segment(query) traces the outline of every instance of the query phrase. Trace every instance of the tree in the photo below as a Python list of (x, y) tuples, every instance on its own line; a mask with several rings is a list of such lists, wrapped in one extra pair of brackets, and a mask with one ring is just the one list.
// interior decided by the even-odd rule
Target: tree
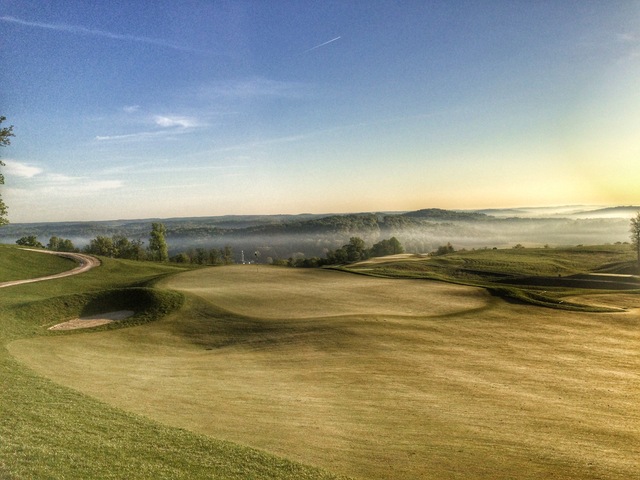
[(635, 217), (631, 219), (630, 224), (630, 229), (632, 246), (635, 248), (637, 257), (637, 269), (640, 274), (640, 212), (638, 212)]
[(112, 239), (114, 247), (114, 256), (118, 258), (134, 260), (145, 260), (146, 256), (146, 253), (143, 246), (144, 242), (140, 240), (130, 240), (126, 237), (122, 235), (114, 235)]
[(351, 237), (349, 243), (345, 246), (347, 254), (347, 260), (350, 262), (356, 262), (368, 258), (364, 240), (358, 237)]
[(77, 250), (70, 239), (63, 239), (56, 236), (52, 236), (47, 244), (46, 248), (53, 251), (64, 252), (76, 252)]
[(152, 229), (150, 233), (149, 250), (151, 260), (159, 261), (163, 262), (168, 261), (168, 247), (165, 239), (166, 229), (162, 223), (152, 223)]
[(32, 235), (30, 236), (26, 236), (22, 237), (16, 241), (16, 244), (22, 246), (40, 248), (44, 248), (44, 245), (40, 242), (38, 241), (36, 236)]
[[(12, 132), (13, 126), (0, 128), (0, 146), (4, 147), (10, 145), (10, 137), (15, 136)], [(7, 216), (7, 207), (0, 195), (0, 226), (9, 223)], [(0, 185), (4, 183), (4, 176), (0, 173)], [(7, 119), (5, 117), (0, 115), (0, 124)], [(0, 159), (0, 166), (4, 166), (4, 164)]]
[(447, 245), (441, 246), (440, 245), (434, 254), (435, 255), (444, 255), (455, 252), (455, 250), (453, 246), (452, 246), (450, 242), (448, 242)]
[(181, 263), (185, 264), (190, 263), (191, 260), (189, 256), (186, 252), (182, 252), (172, 257), (172, 259), (171, 260), (176, 263)]
[(213, 248), (209, 250), (208, 256), (208, 260), (209, 264), (214, 265), (216, 265), (220, 263), (220, 261), (221, 257), (219, 249)]
[(59, 251), (61, 240), (60, 238), (56, 236), (51, 236), (46, 248), (53, 251)]
[(88, 246), (84, 248), (85, 253), (109, 257), (115, 257), (116, 252), (112, 238), (104, 236), (97, 236), (96, 238), (91, 240)]
[(369, 252), (369, 257), (380, 257), (384, 256), (397, 254), (404, 253), (404, 249), (396, 237), (393, 237), (387, 240), (383, 240), (373, 245)]

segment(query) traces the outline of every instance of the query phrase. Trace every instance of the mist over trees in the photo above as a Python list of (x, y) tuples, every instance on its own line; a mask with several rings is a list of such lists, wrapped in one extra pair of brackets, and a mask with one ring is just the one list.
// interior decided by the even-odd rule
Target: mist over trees
[[(449, 243), (458, 249), (489, 248), (510, 248), (518, 243), (524, 246), (565, 246), (569, 245), (614, 243), (629, 239), (630, 206), (602, 210), (607, 217), (581, 218), (586, 212), (575, 212), (573, 218), (552, 216), (548, 217), (498, 217), (480, 213), (427, 209), (411, 212), (322, 215), (315, 214), (258, 216), (229, 216), (156, 220), (128, 220), (89, 222), (74, 222), (6, 225), (0, 231), (0, 243), (11, 243), (24, 236), (34, 236), (44, 245), (53, 236), (69, 239), (80, 249), (88, 247), (91, 240), (99, 236), (109, 238), (113, 241), (115, 236), (148, 241), (151, 223), (161, 223), (168, 256), (172, 259), (181, 254), (181, 261), (200, 263), (214, 251), (214, 257), (206, 258), (206, 263), (213, 264), (224, 262), (225, 255), (219, 252), (227, 247), (232, 251), (226, 255), (226, 261), (241, 262), (242, 252), (261, 251), (260, 263), (267, 263), (316, 258), (325, 259), (329, 253), (343, 248), (354, 237), (362, 239), (368, 248), (386, 250), (384, 239), (396, 238), (406, 252), (423, 254), (433, 252)], [(136, 258), (141, 258), (140, 250), (150, 253), (146, 246), (138, 245)], [(358, 249), (351, 246), (352, 257)], [(619, 218), (610, 217), (618, 211)]]
[(275, 263), (296, 267), (317, 267), (327, 265), (336, 265), (352, 263), (369, 259), (369, 258), (404, 253), (404, 249), (398, 240), (394, 237), (380, 241), (369, 248), (367, 248), (364, 240), (358, 237), (351, 237), (348, 243), (337, 249), (332, 251), (328, 251), (325, 258), (312, 257), (308, 258), (302, 257), (296, 258), (291, 257), (287, 262), (280, 261)]
[(636, 252), (637, 260), (637, 269), (640, 274), (640, 212), (638, 212), (635, 217), (630, 220), (630, 234), (632, 245)]

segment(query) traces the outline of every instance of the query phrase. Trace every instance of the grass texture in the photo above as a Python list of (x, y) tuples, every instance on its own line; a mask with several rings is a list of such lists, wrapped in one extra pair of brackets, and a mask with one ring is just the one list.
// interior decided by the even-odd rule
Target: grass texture
[[(212, 479), (330, 479), (336, 475), (245, 446), (158, 422), (141, 413), (128, 412), (83, 391), (46, 378), (26, 366), (31, 361), (18, 362), (8, 348), (19, 357), (23, 355), (18, 342), (44, 340), (93, 338), (97, 335), (127, 330), (137, 331), (140, 327), (122, 328), (133, 325), (148, 325), (180, 307), (184, 300), (183, 294), (150, 287), (154, 279), (183, 270), (175, 266), (104, 259), (102, 266), (79, 276), (3, 289), (0, 295), (0, 478), (5, 479)], [(115, 310), (129, 307), (137, 314), (125, 323), (96, 329), (91, 333), (72, 335), (48, 332), (48, 326), (84, 313)], [(49, 274), (52, 270), (36, 269), (25, 258), (31, 255), (39, 262), (44, 256), (37, 253), (22, 253), (13, 248), (3, 248), (2, 254), (15, 255), (19, 258), (8, 261), (5, 256), (0, 263), (0, 275), (10, 276), (25, 261), (25, 269), (32, 274)], [(115, 357), (96, 360), (107, 368), (125, 365)], [(124, 392), (128, 387), (114, 376), (108, 389)], [(84, 363), (74, 375), (85, 373), (98, 366)], [(182, 406), (174, 404), (173, 409), (182, 410)], [(80, 348), (92, 348), (90, 342)]]
[[(87, 449), (57, 431), (67, 429), (100, 449), (120, 445), (112, 449), (121, 475), (154, 467), (166, 478), (191, 469), (195, 478), (215, 461), (241, 473), (222, 472), (219, 478), (304, 478), (300, 472), (287, 473), (305, 463), (321, 468), (306, 475), (336, 474), (369, 479), (498, 479), (519, 478), (628, 479), (640, 472), (640, 405), (637, 401), (640, 365), (640, 298), (634, 292), (578, 293), (566, 300), (626, 309), (617, 313), (564, 311), (505, 302), (481, 288), (432, 281), (382, 278), (325, 270), (310, 270), (240, 265), (187, 271), (163, 278), (154, 288), (177, 291), (185, 297), (183, 307), (155, 321), (128, 328), (69, 334), (30, 335), (32, 327), (51, 324), (51, 319), (40, 319), (8, 345), (7, 368), (26, 392), (19, 397), (26, 404), (12, 407), (28, 434), (20, 434), (23, 440), (55, 433), (59, 447), (48, 453), (19, 451), (24, 442), (9, 442), (20, 464), (2, 464), (6, 470), (26, 472), (32, 458), (61, 456), (69, 472)], [(92, 472), (106, 467), (89, 455)], [(32, 395), (39, 409), (37, 414), (25, 406)], [(247, 451), (267, 464), (255, 460), (237, 461)], [(39, 471), (55, 470), (53, 459)], [(49, 444), (42, 438), (36, 442), (40, 450)], [(45, 399), (38, 389), (49, 391)], [(28, 365), (37, 375), (19, 365)]]
[(0, 282), (26, 279), (56, 274), (65, 271), (70, 270), (76, 266), (75, 262), (69, 259), (52, 255), (40, 254), (24, 250), (15, 246), (0, 245)]

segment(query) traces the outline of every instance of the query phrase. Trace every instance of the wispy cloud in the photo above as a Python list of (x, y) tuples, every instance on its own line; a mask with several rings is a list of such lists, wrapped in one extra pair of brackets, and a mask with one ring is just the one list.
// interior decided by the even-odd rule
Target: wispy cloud
[(131, 141), (142, 140), (159, 136), (167, 134), (165, 132), (157, 131), (144, 131), (142, 132), (138, 132), (125, 134), (105, 135), (97, 135), (95, 138), (96, 141)]
[(164, 40), (142, 36), (110, 32), (97, 29), (88, 28), (83, 26), (72, 25), (60, 23), (48, 23), (31, 21), (25, 20), (11, 16), (0, 16), (0, 21), (33, 28), (45, 29), (72, 34), (94, 36), (107, 38), (115, 40), (142, 43), (183, 51), (195, 51), (197, 50)]
[(33, 166), (18, 162), (10, 160), (5, 160), (5, 171), (8, 175), (25, 178), (31, 178), (42, 173), (43, 169), (39, 167)]
[(11, 202), (25, 206), (31, 204), (35, 206), (41, 204), (44, 197), (49, 202), (67, 201), (69, 199), (99, 197), (103, 192), (117, 190), (125, 187), (124, 181), (112, 178), (98, 178), (87, 176), (74, 176), (45, 170), (37, 167), (33, 167), (15, 162), (11, 162), (12, 173), (19, 175), (23, 178), (15, 178), (5, 190), (8, 196), (12, 198)]
[(99, 135), (94, 138), (98, 141), (133, 141), (150, 139), (161, 136), (183, 134), (191, 131), (195, 128), (206, 126), (206, 124), (194, 117), (181, 116), (175, 115), (156, 115), (145, 119), (146, 124), (152, 123), (157, 129), (153, 130), (147, 130), (129, 133), (109, 135)]
[(310, 48), (304, 51), (303, 53), (307, 53), (327, 45), (338, 40), (342, 38), (343, 37), (339, 36), (320, 44)]

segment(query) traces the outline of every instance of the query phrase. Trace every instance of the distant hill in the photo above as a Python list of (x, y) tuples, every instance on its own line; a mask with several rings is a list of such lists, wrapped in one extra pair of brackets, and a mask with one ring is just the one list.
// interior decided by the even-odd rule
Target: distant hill
[(409, 253), (428, 253), (449, 242), (456, 248), (502, 248), (521, 244), (525, 246), (595, 244), (624, 242), (629, 240), (629, 220), (640, 208), (632, 206), (608, 207), (566, 206), (562, 207), (524, 208), (497, 210), (466, 211), (431, 208), (408, 212), (392, 212), (328, 214), (274, 215), (236, 215), (158, 219), (117, 220), (109, 221), (12, 224), (0, 228), (0, 243), (14, 243), (20, 237), (34, 235), (45, 245), (52, 236), (69, 239), (78, 247), (82, 247), (98, 236), (122, 235), (133, 240), (147, 242), (152, 222), (164, 222), (171, 256), (191, 249), (232, 247), (239, 258), (242, 251), (249, 252), (260, 250), (262, 259), (277, 258), (324, 256), (328, 250), (334, 250), (349, 242), (350, 237), (360, 237), (369, 245), (395, 236)]
[(629, 219), (635, 216), (640, 210), (640, 206), (618, 206), (616, 207), (609, 207), (586, 211), (576, 212), (570, 215), (570, 218), (627, 218)]
[(619, 206), (611, 207), (580, 205), (572, 205), (568, 206), (536, 207), (529, 207), (498, 209), (491, 209), (473, 210), (474, 212), (488, 215), (500, 218), (556, 218), (560, 217), (565, 218), (583, 219), (592, 218), (630, 218), (640, 211), (640, 206)]
[(467, 211), (460, 211), (446, 210), (434, 208), (423, 209), (402, 214), (403, 217), (416, 218), (428, 220), (446, 221), (450, 220), (459, 221), (463, 220), (468, 221), (486, 220), (489, 218), (487, 214), (481, 212)]

